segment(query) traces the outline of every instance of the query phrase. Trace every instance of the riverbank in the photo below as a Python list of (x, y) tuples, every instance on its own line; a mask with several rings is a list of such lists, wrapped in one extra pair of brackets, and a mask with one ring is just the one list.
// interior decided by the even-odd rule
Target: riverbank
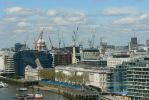
[[(14, 99), (14, 97), (16, 94), (16, 89), (22, 87), (17, 85), (13, 84), (15, 85), (9, 83), (8, 82), (9, 86), (8, 88), (0, 88), (0, 100), (16, 100), (18, 99)], [(63, 98), (63, 96), (52, 92), (44, 91), (40, 91), (40, 93), (42, 93), (44, 97), (44, 100), (67, 100)]]
[[(74, 84), (70, 84), (62, 82), (50, 81), (45, 82), (44, 80), (44, 82), (33, 81), (29, 81), (14, 79), (2, 77), (0, 77), (0, 80), (6, 82), (10, 84), (16, 84), (14, 85), (32, 88), (37, 90), (46, 91), (60, 95), (61, 95), (65, 98), (69, 98), (69, 99), (67, 99), (65, 100), (70, 100), (70, 98), (74, 98), (75, 99), (71, 99), (74, 100), (81, 97), (86, 98), (95, 98), (94, 100), (100, 100), (96, 98), (100, 98), (99, 97), (99, 93), (98, 95), (97, 91), (95, 91), (88, 89), (83, 88), (80, 86)], [(37, 83), (35, 84), (33, 84), (33, 82)], [(79, 99), (77, 100), (81, 100), (83, 99)], [(50, 84), (52, 83), (53, 85)]]
[(19, 79), (15, 79), (3, 77), (0, 77), (0, 81), (6, 82), (7, 83), (16, 85), (24, 87), (26, 86), (37, 85), (38, 85), (38, 81), (28, 81), (21, 79), (23, 80)]
[[(51, 82), (46, 82), (46, 83), (50, 83), (50, 84), (51, 85), (46, 84), (44, 84), (41, 82), (43, 84), (38, 83), (40, 84), (36, 87), (34, 88), (39, 88), (39, 89), (48, 91), (63, 95), (65, 99), (66, 97), (67, 99), (65, 100), (77, 100), (75, 99), (80, 100), (99, 100), (100, 97), (99, 92), (94, 89), (90, 89), (84, 86), (79, 86), (79, 89), (77, 85), (74, 85), (62, 82), (53, 82), (49, 81)], [(54, 84), (52, 86), (51, 83)], [(61, 85), (56, 85), (59, 84)]]
[(13, 84), (21, 86), (23, 86), (24, 82), (22, 80), (12, 79), (13, 78), (0, 77), (0, 81), (7, 82), (5, 83)]

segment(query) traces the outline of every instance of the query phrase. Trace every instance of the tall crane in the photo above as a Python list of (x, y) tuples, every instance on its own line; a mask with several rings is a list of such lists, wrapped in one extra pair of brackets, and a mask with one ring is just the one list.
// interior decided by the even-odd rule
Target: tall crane
[(50, 35), (49, 38), (50, 46), (51, 50), (54, 49), (51, 38), (50, 39)]
[(90, 48), (94, 48), (95, 36), (94, 32), (91, 37), (91, 38), (88, 39), (89, 47)]
[(65, 47), (65, 43), (63, 33), (62, 35), (62, 42), (64, 49)]
[(59, 50), (61, 46), (61, 39), (59, 35), (59, 31), (58, 33), (58, 40)]
[(76, 45), (77, 34), (78, 32), (78, 26), (76, 31), (73, 31), (72, 39), (73, 43), (73, 45)]
[(34, 37), (34, 44), (35, 50), (39, 50), (39, 51), (47, 49), (46, 48), (46, 47), (45, 43), (43, 39), (43, 29), (36, 40)]

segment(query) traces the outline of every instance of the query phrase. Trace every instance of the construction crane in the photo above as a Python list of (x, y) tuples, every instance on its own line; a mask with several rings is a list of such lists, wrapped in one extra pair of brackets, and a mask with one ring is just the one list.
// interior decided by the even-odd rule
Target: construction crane
[(50, 47), (52, 51), (54, 49), (50, 36), (49, 37)]
[(88, 39), (89, 47), (90, 48), (94, 48), (95, 35), (94, 32), (91, 37), (91, 38)]
[(73, 31), (72, 39), (74, 47), (76, 44), (77, 35), (78, 31), (78, 26), (76, 31)]
[(43, 38), (43, 32), (42, 30), (37, 39), (34, 38), (34, 46), (36, 51), (38, 48), (39, 45), (39, 50), (41, 50), (41, 43), (42, 42), (38, 43), (39, 38), (41, 41)]
[(63, 46), (65, 49), (65, 43), (64, 38), (62, 33), (62, 40)]
[(34, 37), (34, 44), (35, 50), (39, 50), (40, 51), (46, 49), (45, 43), (43, 39), (43, 29), (36, 40)]
[(58, 42), (59, 48), (60, 50), (61, 44), (61, 38), (60, 40), (59, 31), (58, 33)]

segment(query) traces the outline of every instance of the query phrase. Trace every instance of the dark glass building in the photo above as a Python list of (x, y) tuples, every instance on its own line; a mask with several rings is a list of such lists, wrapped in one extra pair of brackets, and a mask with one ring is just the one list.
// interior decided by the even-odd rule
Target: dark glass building
[(25, 44), (17, 43), (15, 45), (15, 50), (16, 52), (21, 50), (21, 49), (26, 47), (26, 45)]
[(36, 58), (37, 59), (39, 59), (39, 61), (42, 67), (45, 68), (50, 68), (52, 67), (52, 63), (53, 59), (51, 54), (47, 52), (43, 51), (31, 50), (22, 50), (24, 51), (19, 51), (15, 53), (14, 57), (14, 61), (16, 74), (20, 76), (24, 76), (25, 68), (28, 64), (29, 65), (33, 68), (36, 68), (37, 66)]

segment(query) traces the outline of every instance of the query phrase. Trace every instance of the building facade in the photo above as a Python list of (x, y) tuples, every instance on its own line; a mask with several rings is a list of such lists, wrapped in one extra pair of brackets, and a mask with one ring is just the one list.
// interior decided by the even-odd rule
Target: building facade
[(126, 63), (126, 62), (119, 65), (116, 66), (116, 68), (110, 68), (107, 73), (107, 91), (111, 93), (121, 93), (122, 94), (127, 92), (127, 67)]
[(106, 79), (107, 75), (106, 77), (107, 73), (106, 74), (107, 70), (106, 68), (98, 68), (93, 66), (81, 64), (79, 64), (75, 65), (61, 66), (59, 66), (55, 67), (55, 71), (58, 72), (62, 72), (67, 75), (70, 76), (75, 73), (75, 75), (80, 75), (86, 73), (87, 73), (88, 77), (88, 81), (84, 83), (86, 83), (86, 85), (91, 85), (99, 88), (103, 91), (101, 92), (106, 92), (107, 90), (106, 91), (107, 87)]
[(130, 100), (148, 100), (149, 98), (149, 66), (149, 58), (147, 57), (142, 57), (140, 58), (135, 59), (132, 61), (126, 62), (120, 65), (117, 65), (116, 68), (111, 68), (107, 73), (107, 89), (110, 93), (114, 93), (120, 95), (118, 94), (125, 95), (126, 95), (132, 99)]
[(3, 74), (10, 74), (15, 73), (14, 62), (14, 57), (13, 59), (14, 53), (15, 52), (9, 51), (0, 51), (0, 73)]
[(42, 64), (40, 65), (44, 68), (50, 68), (52, 67), (52, 63), (53, 59), (51, 54), (45, 51), (29, 50), (22, 50), (24, 51), (19, 51), (15, 53), (14, 57), (15, 67), (16, 74), (20, 76), (24, 76), (25, 71), (25, 67), (28, 65), (29, 65), (33, 68), (35, 68), (39, 65), (37, 64)]
[(115, 68), (116, 66), (122, 64), (124, 62), (128, 62), (133, 58), (126, 57), (128, 58), (120, 58), (122, 57), (115, 58), (111, 57), (113, 58), (107, 58), (107, 67), (111, 67)]
[(136, 99), (134, 100), (148, 100), (149, 98), (149, 58), (143, 58), (145, 59), (138, 60), (134, 62), (132, 62), (128, 65), (127, 74), (127, 83), (128, 81), (127, 85), (128, 97), (129, 95), (132, 99), (132, 100)]
[(70, 53), (56, 52), (58, 53), (52, 53), (53, 59), (53, 67), (60, 65), (68, 65), (72, 63), (72, 54)]

